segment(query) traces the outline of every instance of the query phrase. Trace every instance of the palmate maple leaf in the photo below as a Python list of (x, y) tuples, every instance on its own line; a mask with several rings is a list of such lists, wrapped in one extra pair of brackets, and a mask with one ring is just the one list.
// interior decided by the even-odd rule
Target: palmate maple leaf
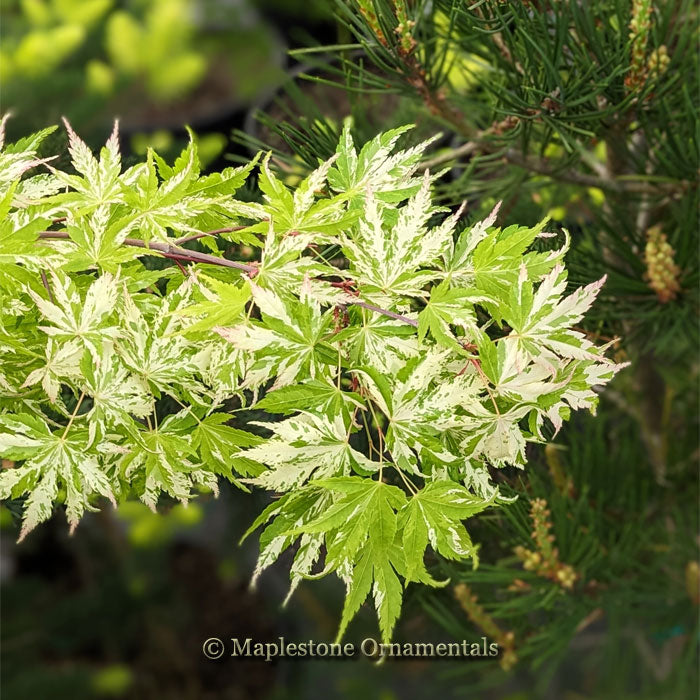
[(62, 204), (79, 201), (84, 214), (101, 205), (112, 203), (123, 203), (123, 189), (120, 182), (121, 166), (121, 156), (119, 148), (119, 134), (118, 121), (115, 121), (113, 130), (105, 145), (101, 150), (99, 160), (93, 154), (91, 150), (74, 131), (65, 117), (63, 121), (69, 137), (68, 148), (76, 175), (70, 175), (56, 168), (49, 166), (55, 178), (73, 191), (60, 197)]
[(118, 327), (113, 323), (112, 314), (116, 305), (118, 284), (116, 279), (108, 273), (94, 280), (84, 295), (81, 295), (73, 281), (68, 276), (51, 273), (52, 291), (56, 303), (43, 298), (30, 288), (25, 289), (49, 325), (43, 325), (38, 328), (48, 335), (58, 340), (75, 340), (88, 350), (96, 363), (99, 363), (102, 342), (106, 339), (115, 339), (119, 333)]
[(328, 176), (329, 184), (334, 191), (344, 193), (352, 203), (362, 199), (369, 189), (380, 199), (387, 202), (400, 202), (416, 192), (421, 187), (421, 180), (413, 175), (419, 164), (421, 156), (437, 136), (408, 149), (398, 151), (394, 148), (400, 137), (413, 127), (409, 125), (396, 128), (378, 135), (363, 146), (358, 154), (351, 134), (352, 120), (346, 118), (336, 153), (337, 158)]
[(329, 171), (338, 155), (327, 160), (318, 168), (300, 182), (292, 193), (274, 174), (269, 167), (270, 157), (269, 153), (263, 160), (260, 171), (259, 185), (265, 201), (263, 218), (268, 221), (268, 226), (264, 222), (251, 227), (250, 231), (272, 232), (277, 239), (291, 233), (295, 237), (300, 235), (306, 237), (314, 235), (314, 241), (322, 240), (324, 234), (333, 234), (342, 230), (354, 221), (357, 215), (347, 211), (345, 204), (346, 198), (339, 196), (331, 198), (319, 199), (316, 193), (325, 187)]
[(0, 416), (0, 427), (9, 432), (0, 434), (0, 451), (9, 458), (24, 460), (22, 465), (14, 469), (4, 469), (0, 475), (0, 498), (16, 497), (31, 492), (25, 503), (22, 528), (19, 539), (23, 539), (36, 525), (49, 518), (53, 509), (53, 504), (61, 487), (66, 489), (65, 500), (68, 520), (72, 530), (76, 527), (85, 510), (92, 510), (89, 501), (90, 495), (97, 494), (107, 497), (115, 504), (112, 480), (89, 449), (84, 431), (72, 434), (67, 440), (64, 429), (54, 433), (41, 417), (18, 413), (16, 416)]
[(432, 460), (446, 464), (454, 461), (457, 457), (444, 446), (439, 438), (441, 432), (454, 424), (456, 407), (475, 400), (482, 389), (472, 376), (453, 373), (452, 378), (436, 383), (437, 379), (449, 358), (448, 351), (428, 351), (423, 357), (409, 362), (397, 377), (387, 376), (371, 368), (355, 370), (369, 395), (387, 419), (386, 445), (399, 467), (413, 473), (419, 473), (419, 458)]
[(255, 424), (273, 431), (274, 437), (246, 451), (244, 456), (271, 467), (249, 482), (275, 491), (286, 491), (302, 486), (312, 475), (316, 478), (351, 475), (354, 466), (369, 472), (377, 471), (378, 465), (350, 446), (348, 439), (350, 429), (342, 415), (320, 417), (309, 413), (302, 413), (294, 417), (274, 423), (256, 422)]
[[(253, 298), (261, 313), (263, 324), (247, 323), (231, 328), (218, 328), (214, 330), (237, 348), (255, 353), (258, 362), (251, 369), (252, 377), (264, 370), (264, 377), (277, 376), (272, 389), (285, 386), (304, 376), (315, 378), (323, 375), (324, 368), (337, 360), (337, 354), (330, 345), (324, 342), (323, 338), (333, 323), (332, 312), (321, 313), (320, 305), (303, 288), (299, 302), (289, 302), (271, 291), (250, 282)], [(249, 382), (242, 386), (253, 386)]]
[(428, 228), (427, 223), (432, 215), (443, 210), (432, 206), (429, 175), (426, 171), (421, 187), (398, 212), (381, 204), (371, 189), (367, 191), (363, 215), (353, 236), (342, 236), (343, 246), (351, 266), (351, 273), (362, 290), (364, 297), (382, 304), (396, 295), (424, 296), (423, 287), (438, 276), (435, 270), (420, 269), (433, 265), (446, 249), (460, 212), (454, 214), (437, 227)]
[(62, 381), (76, 380), (80, 375), (80, 361), (83, 355), (83, 351), (78, 342), (74, 340), (61, 343), (49, 337), (45, 349), (46, 363), (30, 372), (21, 387), (30, 387), (39, 382), (51, 402), (55, 403)]
[[(41, 159), (37, 157), (37, 152), (43, 140), (55, 130), (56, 126), (47, 128), (13, 144), (5, 144), (5, 126), (11, 114), (7, 113), (0, 120), (0, 197), (4, 197), (12, 186), (20, 186), (20, 177), (33, 168), (55, 159), (56, 156)], [(56, 190), (51, 186), (39, 189), (39, 194), (52, 194)]]
[(520, 370), (531, 361), (547, 363), (558, 357), (583, 360), (598, 360), (601, 356), (599, 350), (579, 331), (574, 330), (570, 327), (579, 322), (592, 304), (605, 281), (605, 277), (562, 298), (567, 282), (567, 274), (562, 265), (557, 265), (541, 282), (536, 292), (528, 281), (523, 267), (517, 283), (510, 291), (509, 304), (503, 317), (513, 330), (502, 341), (506, 347), (506, 363)]
[(335, 336), (335, 341), (342, 344), (354, 366), (365, 367), (369, 366), (381, 371), (397, 372), (404, 367), (408, 359), (420, 354), (420, 345), (413, 329), (403, 321), (392, 318), (361, 308), (349, 308), (349, 317), (352, 321), (347, 327), (339, 331)]

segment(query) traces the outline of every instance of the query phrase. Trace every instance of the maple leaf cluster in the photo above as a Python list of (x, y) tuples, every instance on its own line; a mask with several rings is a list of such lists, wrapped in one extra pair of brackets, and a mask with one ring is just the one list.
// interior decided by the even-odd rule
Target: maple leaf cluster
[[(503, 501), (489, 468), (526, 465), (525, 444), (544, 441), (545, 421), (558, 430), (572, 409), (596, 409), (597, 391), (621, 369), (575, 327), (592, 304), (603, 280), (568, 293), (564, 257), (568, 244), (545, 253), (531, 250), (546, 225), (496, 227), (496, 210), (485, 220), (464, 228), (460, 211), (449, 213), (431, 201), (432, 174), (419, 172), (420, 159), (430, 141), (402, 150), (395, 145), (408, 126), (382, 134), (357, 150), (347, 122), (335, 154), (292, 190), (272, 172), (269, 155), (242, 166), (202, 176), (194, 141), (171, 166), (151, 150), (144, 162), (122, 169), (117, 128), (96, 157), (67, 125), (72, 174), (36, 156), (46, 131), (0, 149), (0, 455), (14, 464), (0, 473), (0, 497), (25, 499), (21, 538), (63, 503), (71, 528), (104, 497), (116, 503), (135, 496), (155, 510), (163, 494), (186, 503), (197, 489), (215, 492), (222, 477), (245, 490), (255, 486), (281, 494), (250, 527), (264, 526), (254, 579), (287, 549), (294, 547), (290, 595), (301, 580), (334, 572), (346, 583), (347, 593), (338, 638), (368, 596), (373, 598), (383, 639), (390, 640), (408, 582), (437, 586), (423, 560), (429, 547), (447, 559), (477, 559), (464, 520)], [(250, 410), (280, 416), (251, 430), (229, 425)], [(235, 195), (257, 166), (260, 202), (239, 201)], [(239, 243), (259, 249), (254, 264), (231, 260), (229, 251)], [(144, 262), (155, 255), (177, 263), (156, 269)], [(165, 416), (159, 407), (166, 396), (181, 409)]]

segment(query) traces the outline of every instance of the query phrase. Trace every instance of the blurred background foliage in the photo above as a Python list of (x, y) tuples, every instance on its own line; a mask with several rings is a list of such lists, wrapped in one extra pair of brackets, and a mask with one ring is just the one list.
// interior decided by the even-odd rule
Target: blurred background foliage
[[(211, 169), (246, 159), (259, 148), (272, 149), (277, 169), (291, 185), (334, 150), (344, 117), (351, 114), (357, 143), (398, 124), (417, 123), (404, 144), (443, 132), (425, 166), (450, 169), (437, 182), (437, 195), (449, 207), (467, 199), (466, 226), (503, 200), (499, 224), (532, 224), (549, 215), (551, 230), (573, 234), (568, 259), (572, 287), (609, 275), (584, 331), (602, 340), (615, 340), (615, 358), (633, 362), (602, 397), (598, 416), (576, 415), (548, 447), (530, 446), (528, 470), (499, 472), (503, 491), (519, 497), (512, 505), (474, 519), (472, 538), (481, 544), (481, 566), (475, 571), (436, 559), (427, 563), (436, 575), (452, 579), (445, 590), (408, 589), (397, 640), (496, 639), (503, 649), (498, 661), (303, 662), (205, 661), (200, 646), (208, 636), (330, 640), (335, 635), (343, 588), (327, 580), (300, 586), (285, 612), (278, 609), (285, 592), (287, 557), (251, 592), (247, 585), (256, 555), (253, 540), (239, 548), (237, 539), (270, 498), (225, 490), (218, 500), (206, 494), (187, 508), (173, 504), (156, 515), (134, 502), (90, 515), (71, 538), (58, 517), (17, 548), (14, 503), (0, 508), (3, 698), (171, 698), (464, 697), (511, 700), (680, 699), (698, 697), (698, 481), (698, 7), (690, 0), (474, 0), (3, 0), (0, 28), (0, 109), (13, 111), (10, 139), (68, 117), (86, 141), (99, 148), (118, 115), (128, 163), (142, 157), (150, 146), (169, 158), (183, 147), (187, 123), (197, 133), (202, 161)], [(364, 610), (349, 632), (355, 643), (375, 634), (371, 611)], [(63, 150), (60, 130), (46, 146), (53, 153)], [(255, 251), (242, 248), (229, 253), (247, 260)]]
[[(138, 156), (151, 140), (165, 153), (177, 151), (180, 140), (164, 137), (164, 130), (181, 132), (184, 124), (210, 132), (212, 125), (226, 120), (282, 78), (286, 41), (274, 24), (264, 21), (254, 3), (245, 0), (6, 0), (2, 5), (2, 44), (0, 48), (0, 76), (3, 104), (12, 108), (15, 118), (8, 128), (10, 138), (56, 121), (65, 114), (86, 139), (99, 142), (106, 124), (119, 115), (124, 134), (133, 138)], [(226, 142), (221, 138), (207, 141), (203, 154), (213, 160), (224, 150)]]

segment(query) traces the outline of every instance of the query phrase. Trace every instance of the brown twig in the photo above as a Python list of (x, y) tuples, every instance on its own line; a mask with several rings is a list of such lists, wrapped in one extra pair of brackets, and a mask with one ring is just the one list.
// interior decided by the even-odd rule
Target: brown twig
[(187, 270), (178, 259), (175, 259), (174, 261), (184, 277), (188, 277), (189, 276), (189, 272)]
[(52, 304), (55, 304), (55, 300), (46, 274), (42, 269), (40, 273), (43, 285), (48, 292), (49, 298)]
[(391, 318), (398, 320), (416, 327), (418, 326), (418, 322), (401, 314), (364, 302), (357, 300), (359, 301), (348, 301), (346, 303), (358, 306), (384, 315)]
[(542, 175), (554, 177), (561, 181), (588, 187), (594, 187), (619, 193), (650, 194), (687, 188), (692, 184), (687, 181), (680, 181), (673, 183), (654, 183), (641, 180), (635, 180), (630, 177), (623, 178), (611, 177), (601, 177), (570, 170), (559, 170), (545, 159), (539, 158), (529, 158), (510, 148), (504, 155), (505, 160), (512, 164)]
[[(208, 254), (176, 247), (170, 244), (159, 242), (147, 242), (132, 238), (127, 238), (123, 240), (124, 245), (146, 249), (146, 254), (163, 256), (169, 259), (203, 263), (233, 268), (247, 272), (251, 278), (257, 275), (258, 271), (257, 266), (221, 258)], [(70, 240), (69, 234), (65, 232), (42, 231), (38, 234), (40, 239), (49, 240)]]
[(460, 146), (435, 156), (434, 157), (422, 162), (420, 166), (422, 170), (431, 170), (435, 167), (444, 163), (457, 159), (461, 157), (468, 156), (479, 150), (479, 144), (475, 141), (468, 141)]

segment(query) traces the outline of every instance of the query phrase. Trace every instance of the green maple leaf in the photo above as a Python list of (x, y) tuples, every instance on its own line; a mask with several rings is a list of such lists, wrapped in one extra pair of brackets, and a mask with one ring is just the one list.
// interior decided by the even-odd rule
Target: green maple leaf
[(485, 304), (496, 320), (501, 320), (507, 312), (509, 299), (513, 288), (517, 287), (523, 277), (531, 281), (538, 281), (560, 261), (568, 248), (568, 233), (564, 248), (546, 253), (526, 252), (537, 237), (552, 235), (543, 233), (544, 228), (549, 220), (545, 219), (533, 228), (511, 226), (501, 231), (497, 229), (486, 236), (476, 247), (471, 257), (471, 264), (473, 272), (473, 284), (482, 292), (498, 302)]
[[(253, 531), (273, 518), (272, 523), (265, 528), (260, 538), (260, 552), (250, 585), (255, 586), (261, 573), (278, 559), (281, 553), (294, 543), (300, 536), (293, 530), (312, 520), (327, 509), (331, 501), (331, 493), (316, 486), (307, 486), (301, 489), (289, 492), (269, 505), (256, 519), (241, 539), (241, 542)], [(309, 575), (316, 558), (312, 547), (301, 555), (300, 559), (295, 558), (296, 567), (288, 597), (292, 594), (300, 579)], [(309, 537), (322, 541), (323, 536), (317, 537), (313, 535)]]
[(447, 280), (459, 287), (476, 287), (493, 302), (488, 307), (497, 317), (501, 309), (495, 300), (507, 300), (511, 288), (517, 281), (521, 264), (525, 265), (529, 279), (535, 281), (540, 279), (562, 259), (569, 246), (569, 236), (565, 230), (565, 242), (561, 249), (545, 253), (525, 252), (537, 237), (549, 237), (554, 234), (543, 233), (547, 218), (534, 227), (511, 226), (503, 230), (493, 228), (500, 206), (499, 202), (486, 219), (476, 223), (462, 232), (455, 243), (450, 243), (443, 257)]
[(60, 386), (63, 381), (75, 381), (80, 375), (80, 362), (84, 352), (77, 341), (58, 342), (49, 337), (45, 349), (46, 360), (44, 365), (32, 370), (23, 383), (22, 387), (32, 386), (40, 382), (51, 403), (55, 402), (59, 392)]
[(165, 493), (185, 504), (189, 501), (191, 488), (196, 484), (200, 484), (210, 489), (218, 496), (218, 487), (216, 475), (210, 465), (198, 465), (190, 459), (196, 456), (196, 450), (190, 437), (184, 437), (179, 429), (182, 417), (176, 414), (167, 417), (156, 430), (145, 430), (140, 432), (136, 440), (129, 441), (129, 452), (119, 460), (120, 475), (131, 482), (131, 487), (145, 504), (155, 512), (157, 503), (161, 493)]
[[(137, 229), (142, 239), (148, 241), (154, 238), (169, 242), (168, 230), (194, 233), (201, 232), (199, 226), (229, 227), (238, 216), (257, 217), (262, 212), (259, 207), (232, 199), (231, 193), (242, 184), (253, 167), (254, 162), (227, 172), (225, 176), (200, 178), (196, 145), (190, 132), (190, 142), (171, 168), (150, 149), (146, 162), (125, 173), (120, 180), (123, 201), (129, 211), (115, 221), (112, 225), (120, 237), (126, 236), (128, 232)], [(244, 240), (241, 232), (239, 239)]]
[(106, 435), (109, 430), (113, 431), (120, 427), (133, 434), (138, 429), (133, 417), (143, 418), (152, 413), (154, 408), (154, 400), (144, 383), (130, 373), (115, 353), (104, 356), (99, 364), (95, 363), (89, 353), (85, 353), (80, 364), (81, 379), (78, 383), (81, 389), (92, 398), (93, 406), (85, 416), (90, 437), (90, 444)]
[[(237, 168), (229, 167), (217, 173), (211, 173), (192, 182), (188, 189), (188, 196), (208, 197), (210, 204), (191, 222), (192, 228), (205, 231), (231, 227), (232, 222), (240, 218), (257, 220), (265, 217), (264, 208), (255, 202), (243, 202), (233, 199), (233, 195), (242, 187), (250, 173), (259, 160), (259, 153), (248, 163)], [(240, 242), (253, 246), (259, 246), (259, 239), (247, 229), (219, 233), (223, 239)], [(213, 239), (203, 238), (202, 243), (206, 245)], [(213, 243), (210, 247), (214, 252), (218, 252)]]
[(418, 355), (420, 350), (414, 329), (404, 322), (359, 307), (348, 309), (351, 322), (348, 327), (335, 334), (333, 340), (347, 350), (352, 365), (372, 367), (380, 371), (396, 372), (405, 365), (407, 360)]
[(137, 227), (142, 238), (147, 241), (156, 238), (168, 241), (168, 229), (180, 232), (193, 230), (189, 222), (205, 211), (208, 201), (207, 197), (187, 196), (188, 189), (192, 181), (196, 180), (199, 172), (199, 167), (195, 143), (191, 140), (176, 166), (165, 173), (161, 171), (164, 181), (159, 183), (155, 154), (149, 151), (147, 160), (132, 177), (133, 185), (122, 184), (124, 200), (131, 211), (115, 225), (124, 232)]
[(449, 559), (459, 559), (474, 558), (476, 563), (476, 549), (461, 521), (484, 510), (491, 503), (476, 497), (464, 487), (452, 481), (439, 480), (428, 483), (422, 490), (412, 496), (399, 514), (399, 526), (403, 531), (402, 543), (406, 562), (406, 580), (422, 580), (424, 576), (423, 556), (428, 543), (436, 552)]
[(424, 296), (423, 287), (440, 274), (434, 270), (419, 269), (436, 264), (450, 243), (457, 216), (448, 217), (439, 227), (427, 228), (428, 221), (434, 213), (445, 210), (434, 207), (431, 202), (429, 177), (426, 172), (421, 188), (398, 212), (381, 204), (370, 189), (367, 194), (362, 218), (352, 236), (344, 235), (342, 239), (343, 248), (352, 265), (351, 272), (362, 289), (363, 297), (382, 304), (393, 295)]
[(284, 387), (268, 392), (264, 398), (255, 404), (255, 408), (269, 412), (286, 414), (295, 413), (302, 407), (308, 412), (330, 415), (337, 415), (344, 411), (346, 412), (351, 408), (364, 408), (364, 402), (361, 396), (354, 392), (343, 391), (335, 384), (327, 380), (319, 379), (310, 379), (302, 383)]
[[(386, 446), (399, 467), (413, 473), (419, 473), (417, 456), (434, 460), (440, 463), (450, 463), (458, 459), (439, 438), (440, 432), (453, 424), (456, 407), (471, 403), (480, 393), (481, 388), (472, 375), (454, 373), (449, 380), (442, 378), (448, 356), (447, 351), (428, 351), (425, 356), (408, 362), (398, 377), (390, 377), (370, 368), (356, 370), (372, 399), (387, 418)], [(434, 383), (438, 378), (443, 379), (438, 383)]]
[(238, 286), (220, 281), (212, 277), (200, 274), (199, 279), (207, 283), (200, 288), (207, 300), (182, 309), (177, 312), (181, 316), (204, 316), (200, 320), (183, 328), (182, 333), (189, 334), (212, 329), (216, 326), (227, 326), (237, 321), (241, 315), (251, 295), (250, 288), (246, 285)]
[(476, 325), (476, 317), (473, 305), (478, 302), (488, 301), (488, 297), (473, 290), (450, 288), (445, 281), (431, 289), (430, 299), (418, 317), (418, 340), (423, 340), (429, 331), (439, 345), (463, 353), (464, 349), (451, 330), (450, 325), (458, 326), (469, 332), (467, 338), (473, 336)]
[(309, 234), (277, 236), (268, 223), (268, 230), (261, 253), (255, 281), (257, 285), (293, 300), (297, 298), (300, 289), (306, 277), (314, 277), (329, 273), (327, 267), (310, 257), (301, 255), (308, 247), (313, 237)]
[(352, 561), (354, 565), (348, 583), (348, 590), (337, 640), (341, 638), (347, 625), (372, 588), (383, 641), (388, 641), (400, 612), (402, 593), (402, 586), (390, 559), (390, 551), (393, 545), (397, 527), (396, 511), (404, 506), (406, 499), (402, 491), (381, 481), (375, 481), (353, 477), (316, 480), (314, 484), (341, 494), (341, 498), (317, 518), (295, 529), (294, 533), (333, 533), (326, 536), (327, 548), (325, 572), (336, 569)]
[(263, 442), (263, 438), (247, 432), (224, 424), (234, 417), (225, 413), (214, 413), (198, 421), (191, 433), (191, 444), (199, 453), (201, 462), (206, 465), (216, 473), (224, 476), (242, 489), (247, 490), (233, 477), (233, 469), (246, 476), (257, 475), (262, 471), (261, 467), (242, 452), (242, 448), (252, 447)]
[(65, 270), (81, 270), (97, 267), (109, 272), (116, 273), (123, 264), (135, 259), (143, 254), (143, 250), (122, 245), (126, 236), (126, 231), (121, 231), (110, 225), (110, 218), (112, 214), (112, 208), (107, 205), (100, 205), (88, 216), (82, 216), (71, 222), (66, 222), (65, 229), (71, 241), (75, 244), (66, 254)]
[(362, 548), (346, 580), (347, 591), (339, 628), (335, 641), (339, 644), (349, 624), (371, 591), (373, 596), (383, 643), (389, 643), (397, 620), (400, 616), (403, 592), (403, 587), (396, 572), (400, 565), (390, 552), (370, 539)]
[(323, 340), (334, 319), (331, 312), (321, 313), (320, 305), (303, 291), (299, 302), (286, 301), (274, 293), (251, 282), (254, 302), (260, 309), (263, 323), (236, 326), (232, 328), (215, 328), (217, 332), (237, 348), (256, 353), (257, 362), (252, 369), (252, 374), (268, 377), (277, 375), (273, 389), (290, 384), (302, 376), (318, 377), (322, 375), (325, 367), (337, 363), (337, 351)]
[(342, 494), (325, 513), (294, 531), (298, 534), (304, 532), (312, 533), (334, 531), (333, 541), (329, 544), (326, 569), (332, 570), (338, 567), (347, 559), (351, 559), (365, 541), (370, 529), (376, 535), (380, 546), (387, 548), (392, 544), (396, 528), (395, 510), (402, 507), (406, 501), (405, 493), (400, 489), (380, 481), (353, 476), (343, 476), (313, 481), (314, 485)]
[(466, 457), (480, 457), (497, 467), (509, 465), (522, 466), (526, 461), (525, 449), (526, 445), (526, 438), (517, 423), (533, 410), (531, 405), (517, 404), (507, 410), (501, 410), (497, 413), (479, 403), (474, 403), (469, 406), (469, 415), (460, 418), (459, 423), (465, 437), (461, 444), (462, 453)]
[(266, 232), (271, 231), (277, 236), (291, 233), (295, 236), (304, 235), (308, 241), (308, 234), (332, 234), (337, 233), (354, 221), (357, 214), (345, 210), (344, 203), (346, 198), (342, 196), (318, 199), (318, 194), (325, 186), (328, 173), (336, 157), (324, 162), (298, 185), (292, 193), (274, 174), (269, 167), (271, 154), (267, 154), (261, 165), (259, 185), (264, 197), (265, 218), (269, 220), (269, 225), (263, 222), (251, 227), (250, 231)]
[(37, 239), (37, 232), (49, 225), (50, 219), (44, 216), (36, 215), (28, 217), (26, 221), (19, 222), (10, 218), (14, 196), (21, 181), (16, 180), (8, 185), (6, 193), (0, 198), (0, 269), (3, 274), (15, 276), (20, 275), (25, 271), (22, 265), (28, 265), (33, 266), (41, 264), (49, 251), (45, 248), (36, 245)]
[(335, 191), (344, 193), (353, 201), (364, 197), (368, 189), (374, 192), (379, 200), (390, 202), (399, 202), (414, 194), (421, 186), (421, 178), (412, 177), (425, 150), (436, 138), (432, 138), (411, 148), (394, 152), (394, 147), (401, 136), (413, 127), (409, 125), (396, 128), (378, 135), (364, 145), (358, 154), (351, 135), (352, 120), (348, 118), (345, 123), (337, 149), (337, 158), (328, 176), (329, 183)]
[(505, 346), (505, 364), (520, 371), (531, 361), (549, 365), (553, 370), (558, 357), (584, 360), (601, 360), (601, 353), (581, 332), (571, 329), (572, 325), (578, 323), (593, 303), (604, 282), (605, 278), (578, 289), (569, 296), (562, 298), (566, 285), (567, 276), (563, 266), (557, 265), (541, 282), (536, 292), (527, 280), (523, 268), (516, 283), (509, 292), (509, 304), (504, 310), (504, 318), (513, 330), (501, 341)]
[(53, 201), (58, 202), (69, 210), (79, 208), (78, 216), (83, 216), (92, 212), (95, 208), (108, 203), (124, 203), (124, 193), (120, 182), (121, 166), (121, 157), (119, 147), (118, 122), (115, 121), (113, 131), (105, 145), (101, 150), (99, 160), (95, 158), (89, 147), (79, 138), (65, 118), (64, 123), (69, 139), (68, 146), (72, 165), (78, 174), (70, 175), (54, 168), (50, 168), (55, 177), (64, 185), (70, 187), (72, 191), (55, 197)]
[(53, 159), (37, 159), (38, 148), (48, 135), (55, 131), (55, 126), (47, 128), (12, 144), (5, 144), (5, 127), (10, 114), (6, 113), (0, 121), (0, 197), (4, 197), (11, 186), (20, 179), (25, 172), (38, 165)]
[(183, 285), (162, 298), (153, 297), (150, 308), (146, 307), (146, 315), (128, 294), (124, 296), (120, 310), (121, 332), (115, 349), (123, 363), (133, 374), (141, 379), (158, 398), (161, 392), (175, 394), (187, 391), (194, 401), (198, 389), (204, 389), (193, 380), (193, 376), (202, 370), (196, 359), (196, 348), (181, 334), (182, 322), (179, 312), (188, 307), (191, 296), (191, 286)]

